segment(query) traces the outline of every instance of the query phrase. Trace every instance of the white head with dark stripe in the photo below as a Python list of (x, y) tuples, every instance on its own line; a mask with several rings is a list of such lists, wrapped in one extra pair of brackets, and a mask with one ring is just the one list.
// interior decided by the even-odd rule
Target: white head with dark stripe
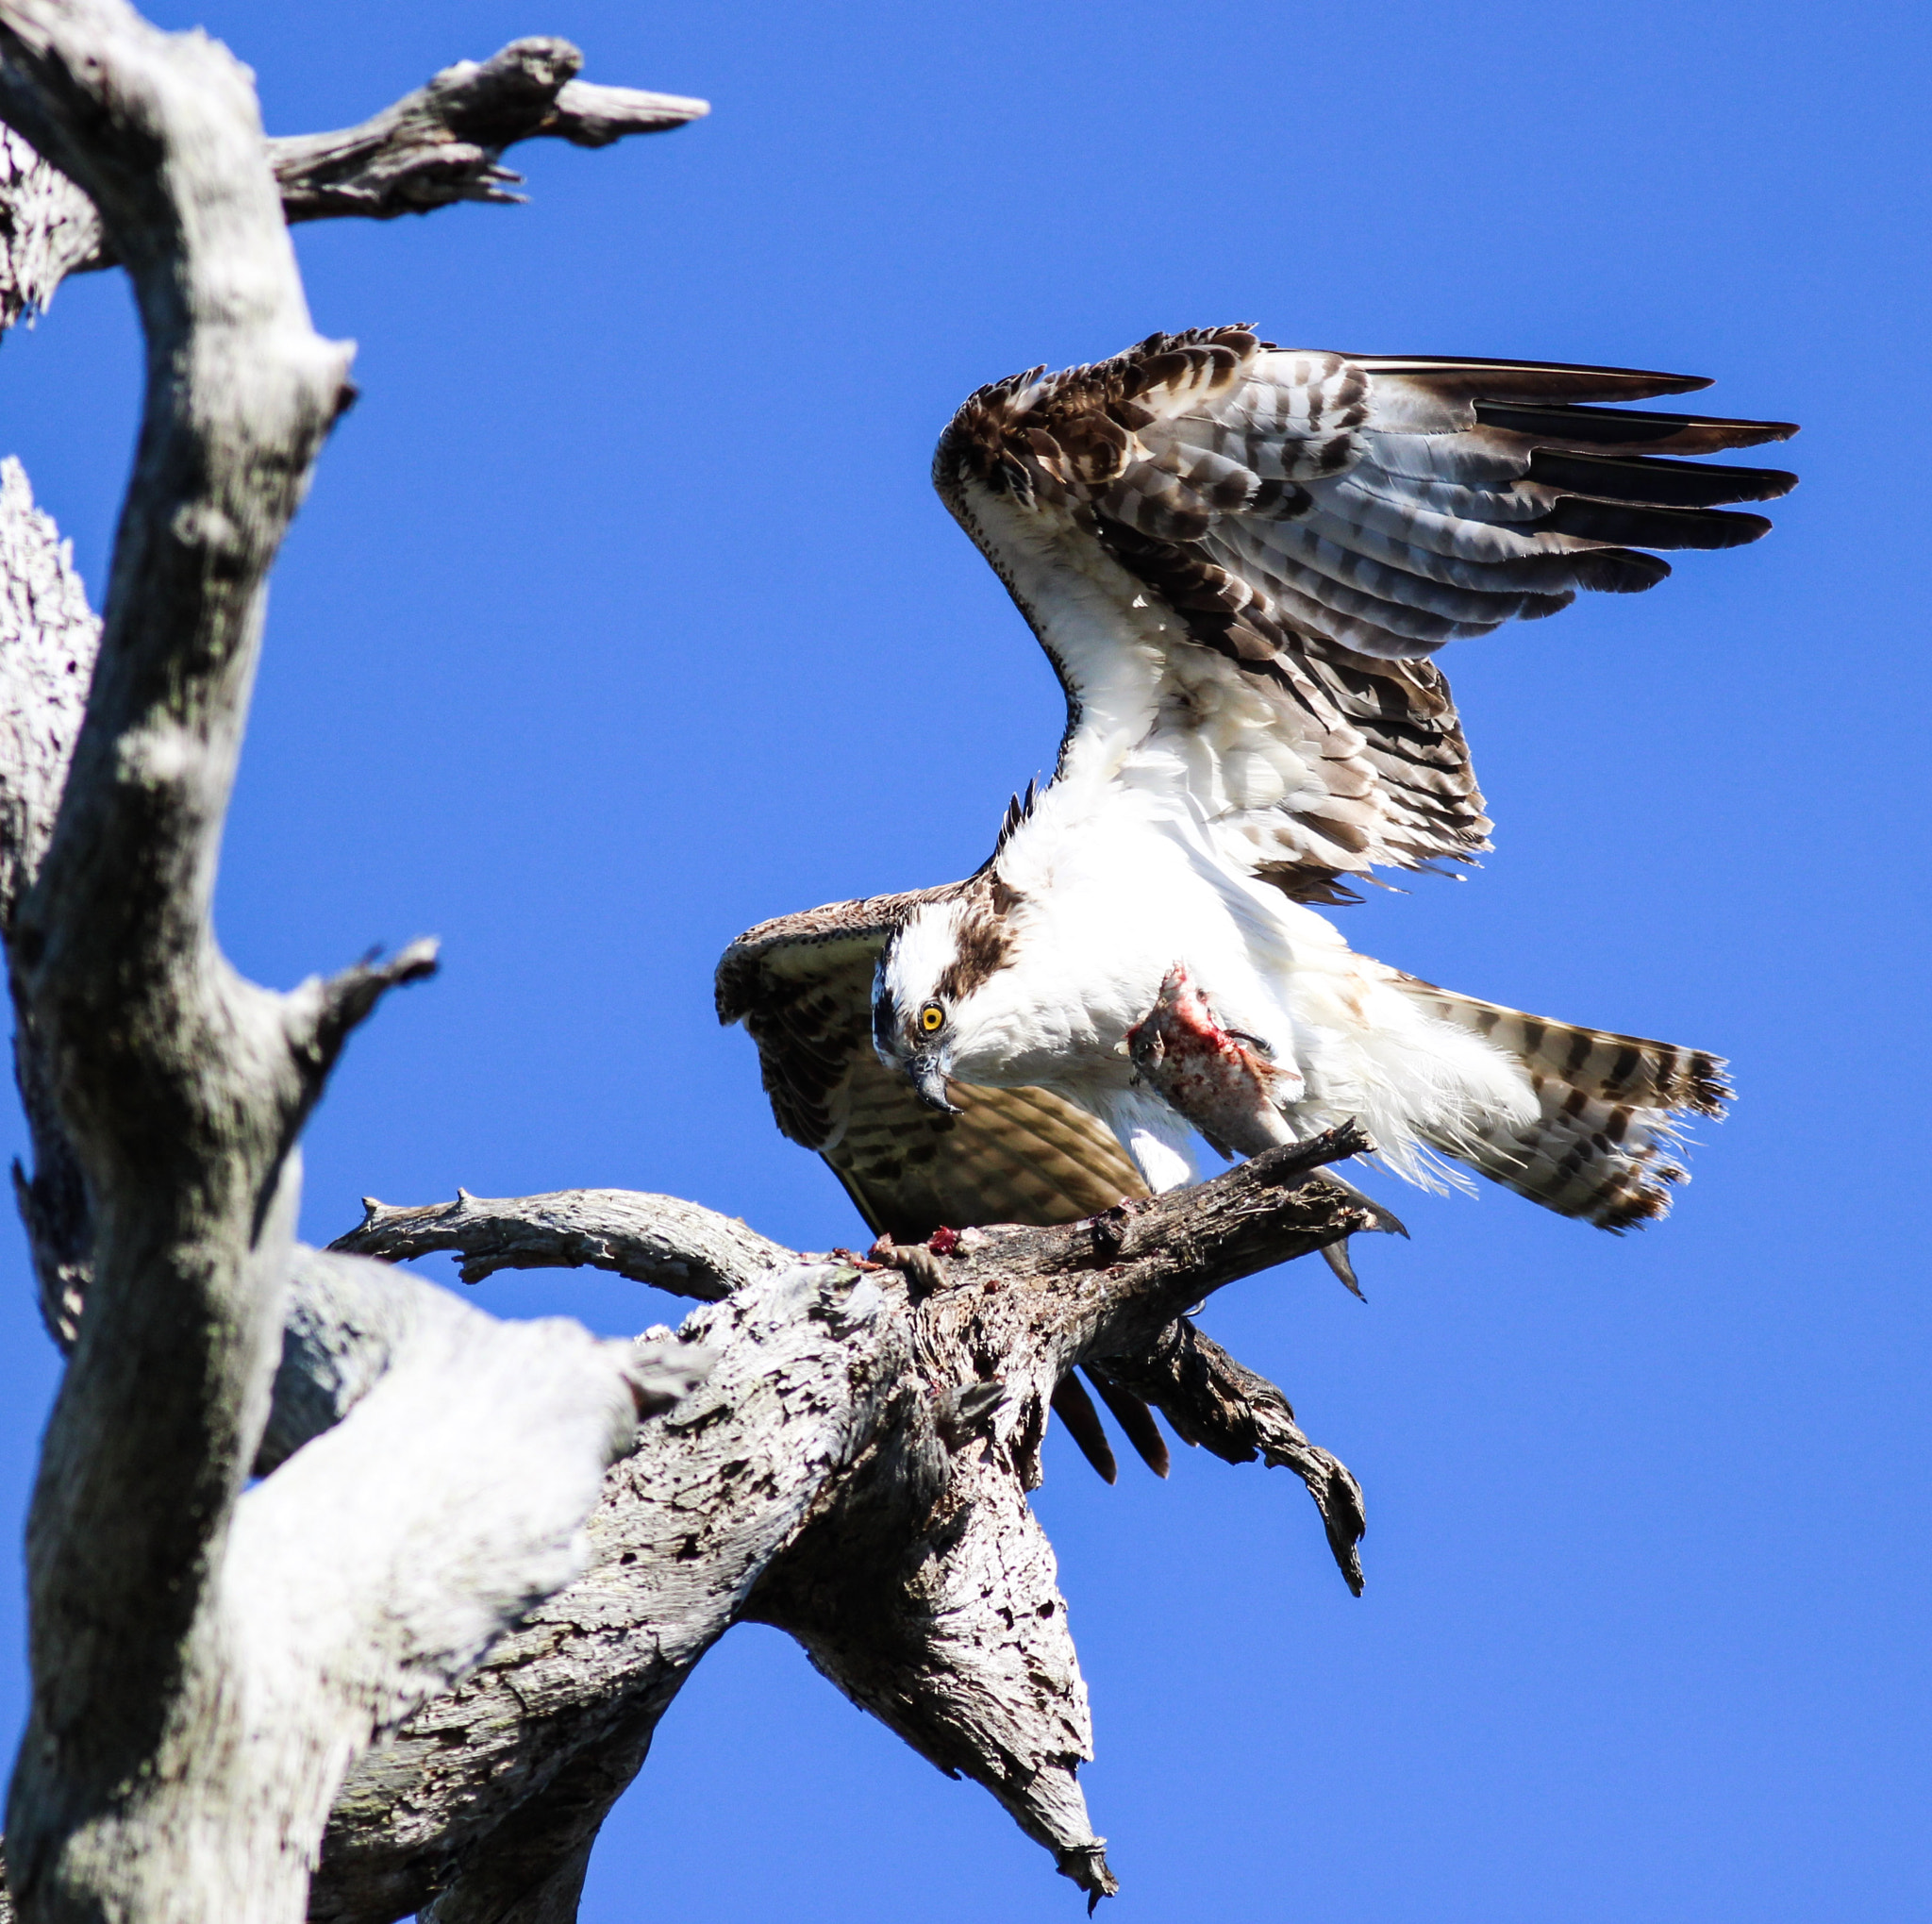
[(946, 1090), (950, 1079), (995, 1083), (1012, 1043), (1013, 997), (998, 992), (1000, 977), (1014, 962), (1017, 933), (1013, 918), (1021, 898), (989, 870), (960, 894), (922, 906), (894, 933), (880, 958), (874, 979), (873, 1027), (874, 1046), (882, 1063), (907, 1077), (928, 1107), (955, 1112)]

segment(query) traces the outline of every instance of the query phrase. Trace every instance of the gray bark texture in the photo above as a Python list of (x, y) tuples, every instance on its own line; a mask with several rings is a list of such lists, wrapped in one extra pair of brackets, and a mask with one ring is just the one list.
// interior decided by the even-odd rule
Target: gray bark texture
[[(215, 948), (208, 910), (274, 555), (347, 387), (346, 354), (311, 332), (284, 223), (510, 198), (497, 157), (513, 140), (549, 135), (589, 145), (688, 121), (703, 104), (584, 85), (567, 42), (523, 40), (344, 133), (265, 142), (246, 74), (213, 42), (153, 31), (117, 0), (0, 0), (0, 326), (44, 306), (64, 272), (124, 263), (149, 343), (146, 411), (101, 623), (17, 464), (0, 467), (0, 882), (34, 1174), (14, 1173), (48, 1330), (68, 1356), (29, 1521), (32, 1717), (11, 1784), (0, 1920), (393, 1919), (540, 1924), (573, 1918), (594, 1836), (690, 1669), (735, 1621), (785, 1628), (830, 1681), (943, 1770), (982, 1782), (1093, 1901), (1116, 1888), (1076, 1778), (1091, 1729), (1052, 1551), (1027, 1502), (1055, 1392), (1080, 1365), (1118, 1411), (1156, 1406), (1186, 1444), (1294, 1469), (1315, 1499), (1342, 1575), (1359, 1590), (1360, 1491), (1345, 1468), (1301, 1434), (1286, 1397), (1203, 1336), (1183, 1313), (1217, 1287), (1373, 1226), (1373, 1214), (1317, 1170), (1367, 1146), (1353, 1130), (1270, 1152), (1200, 1187), (1055, 1230), (997, 1228), (813, 1257), (682, 1200), (604, 1190), (368, 1212), (327, 1253), (293, 1242), (300, 1129), (349, 1033), (388, 989), (434, 968), (426, 944), (278, 995), (239, 979)], [(700, 1301), (680, 1330), (609, 1345), (567, 1323), (503, 1324), (391, 1263), (452, 1250), (471, 1281), (506, 1268), (597, 1265)]]
[(764, 1621), (794, 1635), (824, 1676), (941, 1769), (983, 1783), (1091, 1899), (1116, 1889), (1075, 1776), (1091, 1748), (1087, 1704), (1051, 1548), (1029, 1506), (1053, 1389), (1076, 1364), (1097, 1364), (1162, 1411), (1182, 1439), (1227, 1459), (1292, 1466), (1316, 1500), (1343, 1577), (1359, 1589), (1360, 1490), (1343, 1465), (1303, 1436), (1281, 1392), (1232, 1360), (1182, 1314), (1213, 1289), (1368, 1227), (1373, 1215), (1315, 1172), (1365, 1144), (1343, 1130), (1317, 1143), (1273, 1151), (1200, 1186), (1060, 1229), (991, 1228), (859, 1256), (798, 1256), (687, 1201), (606, 1190), (392, 1210), (377, 1203), (333, 1248), (396, 1259), (452, 1249), (472, 1277), (508, 1267), (591, 1264), (692, 1296), (730, 1293), (689, 1318), (678, 1334), (717, 1357), (708, 1381), (612, 1472), (590, 1525), (596, 1563), (587, 1577), (540, 1606), (471, 1679), (353, 1772), (332, 1816), (309, 1916), (341, 1924), (423, 1913), (440, 1923), (571, 1919), (596, 1828), (642, 1763), (656, 1724), (698, 1657), (736, 1620)]
[[(411, 1278), (293, 1244), (301, 1128), (348, 1035), (387, 990), (434, 968), (428, 944), (277, 995), (237, 978), (215, 945), (208, 909), (253, 675), (267, 571), (348, 389), (347, 352), (312, 332), (246, 70), (204, 35), (162, 36), (116, 0), (8, 0), (0, 6), (6, 321), (44, 298), (78, 256), (76, 192), (132, 281), (148, 349), (143, 422), (99, 628), (17, 466), (0, 477), (0, 681), (5, 681), (0, 873), (21, 1076), (42, 1165), (22, 1195), (50, 1328), (72, 1350), (46, 1434), (27, 1529), (32, 1705), (7, 1806), (9, 1899), (28, 1920), (300, 1918), (325, 1815), (347, 1767), (372, 1739), (467, 1672), (507, 1626), (582, 1569), (602, 1472), (704, 1372), (691, 1346), (604, 1344), (571, 1323), (502, 1325)], [(593, 98), (590, 119), (600, 138), (619, 109)], [(384, 144), (363, 139), (348, 175)]]

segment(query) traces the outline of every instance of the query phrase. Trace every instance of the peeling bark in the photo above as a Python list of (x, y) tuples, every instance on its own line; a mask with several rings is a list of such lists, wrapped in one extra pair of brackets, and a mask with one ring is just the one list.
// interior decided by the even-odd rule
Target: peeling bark
[[(26, 476), (17, 460), (0, 460), (0, 928), (10, 928), (18, 901), (38, 870), (50, 838), (94, 670), (101, 630), (73, 568), (71, 545), (60, 541), (52, 520), (35, 508)], [(35, 1266), (42, 1319), (62, 1352), (70, 1349), (78, 1328), (93, 1232), (80, 1165), (57, 1113), (50, 1062), (27, 1012), (22, 1012), (14, 1042), (16, 1076), (32, 1143), (34, 1170), (31, 1179), (16, 1162), (12, 1177)], [(0, 127), (0, 142), (16, 139)]]
[(85, 192), (45, 160), (11, 127), (0, 127), (0, 332), (46, 308), (62, 278), (93, 263), (100, 247), (100, 221)]

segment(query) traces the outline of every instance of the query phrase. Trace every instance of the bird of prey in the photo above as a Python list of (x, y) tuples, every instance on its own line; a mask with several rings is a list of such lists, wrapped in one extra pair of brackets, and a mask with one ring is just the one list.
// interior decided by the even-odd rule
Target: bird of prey
[(1713, 1055), (1538, 1017), (1440, 988), (1352, 950), (1319, 907), (1346, 903), (1373, 871), (1467, 862), (1490, 846), (1482, 798), (1437, 650), (1515, 619), (1554, 615), (1581, 591), (1644, 591), (1671, 571), (1653, 550), (1729, 547), (1757, 539), (1770, 524), (1730, 506), (1783, 495), (1791, 474), (1680, 459), (1786, 438), (1792, 426), (1641, 410), (1622, 405), (1707, 386), (1698, 378), (1601, 367), (1284, 350), (1234, 326), (1154, 336), (1110, 360), (1053, 375), (1037, 368), (975, 392), (940, 439), (934, 482), (1038, 635), (1066, 693), (1067, 723), (1052, 781), (1009, 809), (991, 856), (965, 880), (781, 916), (740, 936), (717, 971), (719, 1017), (750, 1029), (780, 1129), (825, 1157), (871, 1225), (903, 1241), (984, 1221), (1071, 1221), (1128, 1196), (1192, 1181), (1196, 1133), (1241, 1154), (1357, 1119), (1395, 1175), (1437, 1188), (1461, 1164), (1557, 1212), (1617, 1231), (1665, 1212), (1686, 1113), (1718, 1114), (1728, 1090)]

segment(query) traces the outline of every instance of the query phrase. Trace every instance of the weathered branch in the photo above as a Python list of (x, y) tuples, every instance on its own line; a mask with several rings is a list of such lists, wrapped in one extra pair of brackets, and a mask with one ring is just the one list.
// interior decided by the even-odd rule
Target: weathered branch
[(497, 165), (500, 153), (515, 142), (543, 136), (595, 148), (631, 135), (670, 130), (709, 112), (705, 101), (577, 81), (583, 56), (571, 42), (553, 36), (515, 41), (483, 63), (462, 62), (437, 75), (426, 86), (353, 129), (275, 140), (270, 153), (289, 222), (350, 215), (384, 220), (466, 201), (507, 203), (522, 198), (507, 190), (521, 178)]
[(830, 1680), (941, 1767), (983, 1782), (1090, 1896), (1114, 1887), (1075, 1778), (1091, 1746), (1085, 1697), (1050, 1549), (1028, 1507), (1052, 1390), (1072, 1363), (1124, 1336), (1150, 1354), (1132, 1384), (1178, 1415), (1180, 1431), (1233, 1460), (1260, 1453), (1303, 1470), (1352, 1584), (1359, 1495), (1344, 1468), (1300, 1435), (1281, 1394), (1191, 1330), (1155, 1351), (1144, 1335), (1213, 1289), (1363, 1226), (1363, 1212), (1312, 1169), (1362, 1145), (1342, 1131), (1319, 1144), (1276, 1151), (1201, 1186), (1063, 1229), (970, 1230), (946, 1246), (883, 1247), (884, 1263), (796, 1257), (693, 1205), (605, 1191), (408, 1210), (378, 1207), (335, 1246), (396, 1257), (442, 1247), (495, 1268), (506, 1252), (665, 1279), (667, 1262), (735, 1292), (684, 1329), (720, 1355), (716, 1373), (694, 1404), (651, 1432), (610, 1481), (591, 1527), (601, 1561), (582, 1583), (552, 1599), (478, 1673), (354, 1774), (332, 1818), (310, 1916), (336, 1924), (398, 1916), (428, 1904), (437, 1921), (568, 1917), (597, 1826), (641, 1763), (658, 1719), (698, 1656), (731, 1622), (752, 1617), (793, 1633)]
[(365, 1221), (330, 1246), (395, 1263), (443, 1250), (458, 1253), (462, 1280), (473, 1284), (501, 1270), (587, 1266), (602, 1268), (679, 1296), (712, 1301), (796, 1262), (795, 1254), (733, 1219), (675, 1197), (610, 1190), (573, 1191), (505, 1201), (475, 1197), (460, 1190), (454, 1203), (396, 1209), (364, 1197)]
[[(269, 157), (289, 223), (350, 216), (384, 220), (467, 202), (516, 204), (521, 176), (499, 164), (510, 145), (541, 137), (596, 148), (634, 135), (672, 130), (709, 112), (705, 101), (578, 81), (583, 55), (566, 40), (544, 35), (518, 40), (483, 62), (463, 61), (442, 71), (423, 87), (354, 128), (270, 140)], [(117, 265), (119, 258), (87, 193), (18, 134), (0, 130), (0, 334), (28, 312), (43, 310), (63, 277)]]
[[(295, 1860), (282, 1878), (266, 1878), (259, 1863), (234, 1862), (228, 1904), (213, 1915), (259, 1916), (277, 1884), (306, 1888), (307, 1857), (347, 1768), (371, 1737), (467, 1674), (506, 1626), (584, 1570), (590, 1549), (583, 1527), (607, 1466), (630, 1448), (640, 1413), (664, 1411), (701, 1379), (709, 1359), (669, 1341), (637, 1347), (599, 1342), (573, 1322), (500, 1323), (427, 1284), (361, 1261), (308, 1252), (307, 1309), (333, 1337), (382, 1326), (381, 1369), (351, 1409), (241, 1500), (222, 1569), (229, 1627), (240, 1642), (230, 1671), (251, 1698), (236, 1781), (281, 1806), (280, 1855)], [(201, 1814), (213, 1853), (231, 1863), (233, 1811), (212, 1805)], [(349, 1354), (358, 1375), (376, 1359)]]
[(310, 1917), (355, 1924), (407, 1916), (442, 1895), (439, 1917), (523, 1915), (474, 1906), (484, 1889), (522, 1894), (576, 1874), (604, 1813), (641, 1764), (658, 1720), (696, 1661), (741, 1614), (754, 1584), (811, 1514), (828, 1477), (854, 1461), (881, 1409), (905, 1390), (849, 1337), (904, 1292), (892, 1275), (853, 1291), (853, 1271), (808, 1264), (754, 1277), (732, 1297), (691, 1317), (684, 1331), (717, 1355), (713, 1374), (691, 1404), (644, 1432), (637, 1451), (612, 1472), (590, 1528), (597, 1562), (583, 1581), (540, 1606), (476, 1675), (358, 1765), (339, 1800), (312, 1896)]

